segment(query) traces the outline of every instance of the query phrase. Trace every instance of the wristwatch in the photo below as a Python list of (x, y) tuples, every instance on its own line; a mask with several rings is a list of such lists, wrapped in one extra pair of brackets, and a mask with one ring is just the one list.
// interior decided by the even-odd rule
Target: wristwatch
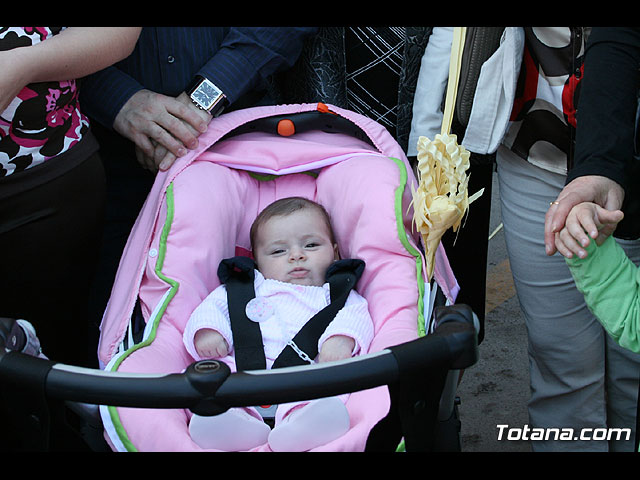
[(215, 117), (219, 115), (227, 104), (227, 99), (223, 92), (212, 82), (203, 76), (197, 75), (192, 83), (187, 89), (187, 93), (194, 104), (201, 109), (206, 111)]

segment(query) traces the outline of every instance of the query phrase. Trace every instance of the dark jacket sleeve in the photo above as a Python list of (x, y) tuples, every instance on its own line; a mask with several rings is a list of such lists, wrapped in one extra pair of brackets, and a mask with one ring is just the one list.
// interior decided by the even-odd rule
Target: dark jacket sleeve
[(638, 88), (640, 84), (640, 28), (612, 27), (594, 27), (589, 39), (585, 58), (584, 77), (582, 82), (577, 114), (577, 127), (574, 166), (569, 173), (567, 182), (581, 176), (593, 174), (607, 176), (628, 190), (638, 179), (630, 179), (628, 169), (633, 160), (638, 102)]
[(626, 218), (616, 227), (615, 237), (635, 240), (640, 237), (640, 192), (637, 185), (640, 174), (640, 152), (638, 148), (638, 95), (640, 84), (640, 27), (594, 27), (588, 41), (584, 67), (584, 72), (577, 112), (577, 125), (574, 164), (567, 177), (567, 183), (578, 177), (588, 175), (600, 175), (612, 179), (624, 188), (625, 196), (622, 208)]
[(317, 27), (232, 27), (227, 35), (219, 51), (200, 69), (199, 73), (209, 79), (225, 93), (231, 105), (244, 94), (259, 86), (262, 82), (275, 73), (292, 67), (301, 53), (305, 39), (317, 31)]

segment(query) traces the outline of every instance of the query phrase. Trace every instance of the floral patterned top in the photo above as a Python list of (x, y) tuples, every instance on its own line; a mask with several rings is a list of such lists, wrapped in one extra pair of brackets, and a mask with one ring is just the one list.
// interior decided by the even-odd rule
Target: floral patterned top
[[(77, 83), (72, 79), (67, 81), (35, 83), (25, 86), (4, 111), (0, 113), (0, 178), (9, 176), (40, 164), (67, 151), (79, 142), (88, 131), (89, 127), (88, 119), (79, 111)], [(61, 32), (66, 27), (0, 27), (0, 51), (36, 44)]]

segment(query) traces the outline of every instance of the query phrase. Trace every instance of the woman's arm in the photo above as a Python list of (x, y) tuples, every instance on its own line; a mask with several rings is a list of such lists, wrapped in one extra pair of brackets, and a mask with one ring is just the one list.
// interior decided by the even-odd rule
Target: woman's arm
[(36, 44), (0, 52), (0, 111), (4, 110), (14, 97), (28, 84), (47, 81), (61, 81), (79, 78), (102, 69), (127, 57), (134, 49), (141, 27), (69, 27), (56, 35)]

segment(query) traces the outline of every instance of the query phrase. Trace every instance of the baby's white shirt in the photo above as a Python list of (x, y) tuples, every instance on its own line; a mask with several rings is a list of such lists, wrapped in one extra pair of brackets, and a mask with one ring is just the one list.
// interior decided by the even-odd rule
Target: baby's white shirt
[[(267, 368), (269, 368), (287, 344), (314, 315), (330, 303), (329, 283), (319, 286), (303, 286), (265, 278), (259, 271), (255, 270), (254, 288), (256, 295), (247, 305), (246, 312), (249, 319), (259, 323), (263, 339)], [(195, 335), (198, 330), (206, 328), (218, 331), (229, 344), (229, 356), (222, 359), (234, 369), (233, 352), (233, 341), (229, 316), (226, 289), (225, 285), (220, 285), (194, 310), (185, 328), (183, 338), (186, 349), (195, 360), (203, 360), (196, 352), (194, 344)], [(367, 353), (374, 334), (373, 324), (366, 299), (352, 289), (344, 306), (329, 325), (318, 341), (318, 351), (326, 339), (334, 335), (344, 335), (355, 339), (354, 355)]]

